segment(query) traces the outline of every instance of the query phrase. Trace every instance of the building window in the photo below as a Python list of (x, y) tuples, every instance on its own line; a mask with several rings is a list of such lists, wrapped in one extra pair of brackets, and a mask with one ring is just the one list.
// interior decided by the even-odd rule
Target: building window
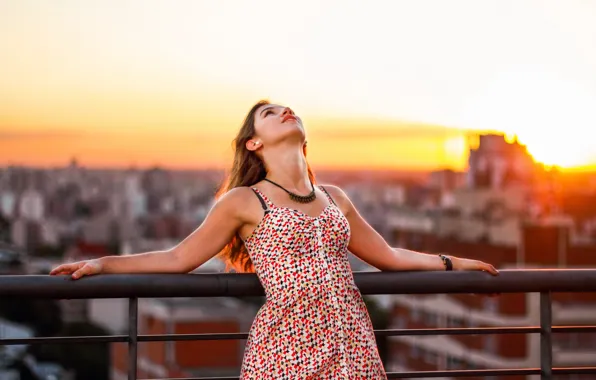
[(420, 348), (416, 345), (412, 344), (410, 347), (410, 354), (412, 358), (417, 359), (420, 355)]
[(485, 297), (484, 302), (484, 310), (491, 313), (496, 313), (498, 310), (498, 304), (496, 299), (491, 297)]
[(145, 320), (145, 329), (149, 331), (150, 330), (152, 330), (155, 324), (155, 318), (151, 317), (153, 316), (147, 316)]
[(397, 365), (401, 367), (404, 367), (406, 364), (406, 357), (403, 355), (398, 355), (396, 362)]
[(460, 369), (464, 368), (465, 364), (465, 362), (460, 358), (451, 356), (447, 356), (447, 369)]
[(425, 324), (429, 326), (436, 326), (438, 321), (438, 317), (436, 313), (430, 312), (425, 311), (424, 313), (423, 311), (423, 319)]
[(458, 317), (452, 316), (448, 316), (447, 319), (447, 327), (450, 328), (460, 328), (464, 326), (464, 323), (462, 319)]
[(424, 355), (424, 359), (427, 364), (436, 365), (438, 357), (436, 353), (426, 350)]
[(469, 328), (479, 327), (475, 320), (471, 317), (468, 317), (465, 321), (465, 326)]
[(494, 354), (497, 350), (497, 340), (495, 335), (486, 335), (485, 338), (485, 350), (490, 353)]
[(400, 329), (405, 329), (406, 327), (406, 321), (404, 317), (405, 316), (400, 315), (396, 318), (395, 323), (395, 328)]
[(420, 317), (420, 312), (416, 307), (412, 307), (414, 308), (410, 309), (410, 313), (412, 321), (417, 322), (419, 321)]

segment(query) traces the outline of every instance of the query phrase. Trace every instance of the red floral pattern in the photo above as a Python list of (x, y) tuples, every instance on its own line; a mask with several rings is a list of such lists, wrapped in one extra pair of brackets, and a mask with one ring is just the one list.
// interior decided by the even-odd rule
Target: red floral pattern
[(362, 297), (354, 282), (347, 255), (347, 248), (350, 237), (349, 222), (329, 197), (330, 203), (318, 217), (312, 217), (292, 208), (276, 207), (260, 190), (254, 189), (265, 201), (268, 208), (261, 222), (245, 242), (256, 272), (265, 290), (266, 301), (256, 316), (248, 337), (240, 378), (244, 380), (253, 379), (354, 379), (371, 380), (387, 378), (379, 356), (371, 322)]

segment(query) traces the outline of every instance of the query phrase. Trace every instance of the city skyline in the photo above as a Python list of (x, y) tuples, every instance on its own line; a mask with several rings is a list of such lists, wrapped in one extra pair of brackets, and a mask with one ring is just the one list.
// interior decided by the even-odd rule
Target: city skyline
[(82, 165), (93, 167), (160, 166), (174, 168), (226, 168), (231, 164), (230, 144), (246, 112), (255, 101), (264, 98), (293, 107), (305, 121), (309, 142), (309, 161), (316, 168), (429, 170), (446, 167), (462, 170), (466, 165), (468, 131), (499, 131), (517, 135), (538, 161), (571, 169), (596, 169), (596, 153), (586, 133), (596, 125), (596, 52), (596, 27), (591, 21), (596, 5), (582, 1), (558, 2), (529, 1), (517, 2), (371, 2), (303, 2), (299, 7), (264, 1), (249, 4), (237, 1), (219, 2), (88, 2), (64, 1), (59, 6), (36, 1), (0, 1), (0, 48), (10, 53), (0, 74), (0, 165), (19, 164), (42, 166), (65, 165), (75, 156)]

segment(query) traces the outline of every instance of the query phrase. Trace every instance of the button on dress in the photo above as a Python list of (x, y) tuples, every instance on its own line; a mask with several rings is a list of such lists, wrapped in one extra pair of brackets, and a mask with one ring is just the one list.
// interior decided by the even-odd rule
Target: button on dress
[(241, 379), (307, 379), (311, 380), (336, 379), (387, 379), (378, 351), (371, 321), (361, 295), (355, 284), (348, 260), (348, 245), (350, 237), (350, 230), (348, 221), (329, 196), (329, 204), (318, 217), (313, 217), (297, 210), (285, 207), (276, 207), (259, 189), (253, 188), (265, 210), (264, 217), (245, 243), (256, 273), (265, 291), (266, 301), (257, 314), (249, 333), (241, 370)]

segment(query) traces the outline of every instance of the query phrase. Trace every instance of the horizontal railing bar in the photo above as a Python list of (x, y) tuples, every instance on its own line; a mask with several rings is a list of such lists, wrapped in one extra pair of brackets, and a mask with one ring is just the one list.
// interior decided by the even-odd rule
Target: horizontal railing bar
[[(540, 368), (532, 368), (530, 369), (498, 369), (476, 370), (460, 370), (438, 371), (401, 372), (388, 372), (387, 374), (388, 378), (411, 378), (458, 377), (483, 376), (504, 376), (527, 375), (540, 375)], [(596, 374), (596, 367), (570, 367), (568, 368), (553, 368), (552, 372), (557, 375), (572, 374)]]
[[(387, 378), (423, 378), (446, 377), (496, 376), (534, 375), (539, 375), (541, 371), (539, 368), (531, 368), (529, 369), (497, 369), (475, 370), (459, 370), (437, 371), (387, 372)], [(570, 367), (568, 368), (553, 368), (552, 372), (557, 375), (572, 374), (596, 374), (596, 367)]]
[[(157, 379), (160, 380), (237, 380), (241, 379), (237, 376), (233, 377), (208, 377), (188, 378), (173, 378)], [(144, 380), (156, 380), (154, 379), (141, 379)]]
[[(183, 378), (173, 378), (157, 379), (160, 380), (237, 380), (241, 379), (237, 376), (233, 377), (213, 377)], [(141, 379), (144, 380), (156, 380), (154, 379)]]
[[(475, 370), (459, 370), (437, 371), (402, 372), (387, 372), (387, 378), (425, 378), (448, 377), (461, 377), (484, 376), (508, 376), (531, 375), (540, 375), (540, 368), (528, 368), (526, 369), (497, 369)], [(575, 367), (573, 368), (553, 368), (553, 374), (596, 374), (596, 367)], [(239, 380), (239, 377), (204, 377), (182, 378), (168, 378), (159, 380)]]
[(143, 335), (138, 335), (138, 342), (176, 341), (211, 340), (231, 340), (240, 339), (240, 340), (248, 338), (248, 333), (204, 333), (202, 334), (165, 334)]
[(596, 333), (596, 326), (552, 326), (552, 333), (572, 333), (576, 332), (589, 333)]
[[(224, 274), (109, 274), (92, 276), (73, 281), (69, 276), (25, 275), (0, 275), (0, 298), (18, 297), (35, 299), (44, 298), (57, 299), (155, 297), (182, 297), (261, 296), (264, 290), (255, 274)], [(513, 269), (500, 271), (500, 275), (493, 276), (485, 272), (473, 271), (411, 271), (389, 272), (358, 272), (354, 274), (355, 281), (362, 294), (434, 294), (457, 293), (516, 293), (539, 292), (596, 292), (596, 269)]]
[[(397, 329), (375, 330), (376, 336), (414, 336), (437, 335), (486, 335), (493, 334), (497, 335), (508, 334), (527, 334), (540, 333), (540, 327), (490, 327), (468, 328), (438, 328), (416, 329)], [(596, 333), (596, 326), (552, 326), (552, 333), (570, 333), (574, 332), (591, 333)]]
[(553, 368), (553, 374), (562, 375), (583, 374), (596, 374), (596, 367), (565, 367), (563, 368)]
[[(484, 327), (482, 328), (441, 328), (419, 329), (396, 329), (374, 330), (376, 336), (417, 336), (440, 335), (452, 335), (523, 334), (540, 333), (540, 327)], [(11, 339), (0, 339), (0, 345), (41, 344), (95, 343), (107, 343), (128, 342), (128, 336), (124, 335), (110, 335), (108, 336), (88, 336), (66, 337), (42, 337)], [(248, 338), (248, 333), (204, 333), (200, 334), (158, 334), (138, 335), (138, 342), (180, 341), (207, 340), (243, 340)], [(573, 332), (592, 333), (596, 333), (596, 326), (553, 326), (553, 333), (568, 333)]]
[(535, 375), (540, 374), (540, 369), (536, 368), (532, 368), (528, 369), (503, 369), (469, 370), (458, 370), (436, 371), (419, 371), (397, 372), (387, 372), (387, 378), (425, 378), (448, 377), (461, 377), (484, 376), (482, 377), (491, 376), (505, 376), (528, 375)]
[(516, 334), (537, 333), (541, 332), (539, 327), (483, 327), (481, 328), (443, 328), (409, 329), (397, 329), (375, 330), (375, 334), (378, 336), (416, 336), (439, 335), (469, 335), (492, 334), (498, 335), (499, 334)]
[(106, 336), (83, 336), (61, 337), (37, 337), (29, 338), (7, 339), (0, 339), (0, 346), (7, 345), (50, 344), (63, 344), (86, 343), (111, 343), (128, 342), (128, 335), (108, 335)]
[[(374, 330), (375, 336), (403, 336), (426, 335), (466, 335), (489, 334), (537, 333), (541, 331), (538, 327), (522, 327), (500, 328), (492, 328), (447, 328), (425, 329), (398, 329)], [(139, 335), (139, 341), (145, 342), (160, 341), (177, 341), (200, 340), (215, 340), (238, 339), (247, 339), (248, 333), (218, 333), (220, 334), (207, 333), (203, 334), (166, 334), (144, 335)]]

